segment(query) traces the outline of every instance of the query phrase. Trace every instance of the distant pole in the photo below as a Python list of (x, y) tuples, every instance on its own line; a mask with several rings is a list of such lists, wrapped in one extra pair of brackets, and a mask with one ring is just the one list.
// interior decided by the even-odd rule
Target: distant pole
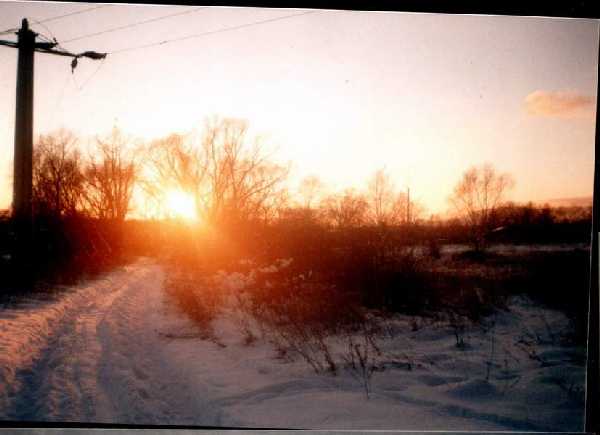
[(406, 219), (408, 225), (410, 222), (410, 189), (411, 188), (407, 187), (407, 210)]
[(32, 182), (33, 126), (34, 66), (35, 39), (37, 34), (30, 30), (27, 19), (23, 19), (21, 28), (18, 33), (18, 57), (16, 95), (15, 131), (14, 148), (13, 197), (13, 216), (17, 225), (17, 241), (19, 251), (27, 249), (32, 235)]

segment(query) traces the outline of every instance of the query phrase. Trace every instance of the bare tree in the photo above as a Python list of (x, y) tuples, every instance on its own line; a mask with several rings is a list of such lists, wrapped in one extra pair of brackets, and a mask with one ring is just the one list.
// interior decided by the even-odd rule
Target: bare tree
[(384, 169), (378, 169), (369, 181), (368, 186), (368, 191), (370, 207), (370, 213), (372, 222), (377, 225), (389, 225), (395, 217), (393, 213), (394, 196), (395, 196), (394, 186), (388, 174), (386, 174)]
[(33, 160), (33, 198), (34, 212), (59, 216), (75, 214), (82, 205), (84, 183), (81, 160), (79, 151), (76, 147), (78, 141), (72, 132), (65, 130), (60, 130), (54, 133), (46, 135), (41, 135), (35, 146)]
[(284, 197), (283, 183), (290, 169), (271, 162), (262, 147), (259, 138), (255, 139), (252, 145), (248, 144), (247, 136), (248, 126), (244, 120), (214, 118), (206, 123), (202, 146), (207, 170), (207, 185), (201, 197), (210, 222), (236, 222), (263, 219), (270, 215), (270, 209)]
[(171, 188), (192, 193), (197, 200), (198, 205), (203, 186), (207, 178), (207, 162), (204, 155), (199, 148), (195, 146), (192, 139), (188, 136), (177, 134), (172, 134), (164, 138), (153, 141), (143, 151), (144, 157), (144, 164), (140, 171), (139, 184), (148, 199), (154, 202), (154, 207), (159, 214), (162, 210), (166, 194)]
[(408, 194), (404, 192), (398, 192), (395, 196), (391, 210), (392, 222), (397, 223), (411, 223), (421, 219), (424, 214), (426, 209), (419, 201), (409, 200)]
[[(397, 192), (393, 182), (384, 169), (378, 169), (370, 179), (368, 185), (369, 213), (371, 222), (377, 225), (397, 225), (403, 223), (408, 223), (413, 221), (423, 213), (423, 207), (418, 203), (409, 200), (407, 193), (403, 192)], [(410, 217), (408, 212), (410, 206)]]
[(227, 225), (243, 221), (272, 219), (287, 201), (287, 195), (282, 183), (288, 175), (288, 168), (272, 163), (257, 138), (250, 144), (248, 140), (248, 127), (246, 122), (241, 120), (215, 117), (206, 121), (205, 127), (200, 142), (188, 137), (173, 135), (152, 143), (148, 149), (148, 158), (150, 177), (143, 182), (144, 190), (152, 196), (160, 198), (161, 192), (170, 187), (194, 193), (199, 216), (213, 225)]
[(302, 204), (304, 208), (309, 209), (313, 206), (315, 202), (319, 200), (324, 191), (325, 185), (321, 180), (321, 179), (314, 175), (305, 177), (301, 181), (298, 190), (299, 195), (302, 200)]
[(510, 174), (498, 174), (491, 164), (485, 164), (480, 167), (472, 167), (465, 172), (459, 182), (455, 187), (454, 192), (450, 200), (453, 205), (466, 224), (472, 231), (472, 241), (476, 251), (485, 250), (488, 232), (493, 228), (496, 210), (502, 203), (507, 192), (515, 184)]
[(329, 222), (339, 228), (357, 227), (363, 225), (366, 221), (368, 209), (368, 203), (365, 197), (357, 193), (352, 189), (346, 189), (342, 194), (330, 195), (323, 201), (322, 205), (324, 214)]
[(99, 156), (91, 156), (85, 172), (86, 187), (85, 192), (86, 205), (90, 214), (101, 219), (108, 219), (123, 221), (130, 210), (130, 202), (137, 173), (134, 159), (129, 153), (129, 146), (131, 142), (116, 126), (105, 139), (96, 138), (97, 149)]

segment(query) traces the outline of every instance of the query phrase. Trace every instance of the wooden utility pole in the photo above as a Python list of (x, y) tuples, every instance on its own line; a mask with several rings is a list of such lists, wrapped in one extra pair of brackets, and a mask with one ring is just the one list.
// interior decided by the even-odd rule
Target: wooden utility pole
[(35, 51), (64, 56), (73, 58), (71, 65), (72, 70), (76, 67), (78, 58), (85, 57), (96, 60), (105, 58), (107, 53), (99, 53), (91, 51), (76, 54), (63, 50), (53, 50), (59, 44), (55, 42), (36, 42), (36, 33), (30, 30), (28, 20), (23, 18), (20, 30), (17, 33), (18, 41), (0, 41), (0, 46), (6, 46), (18, 49), (18, 57), (16, 95), (16, 105), (14, 151), (13, 194), (12, 215), (15, 225), (17, 246), (15, 254), (22, 259), (27, 259), (31, 246), (33, 233), (32, 220), (32, 173), (33, 151), (33, 113), (34, 91), (34, 55)]
[(407, 209), (406, 220), (407, 224), (410, 224), (410, 189), (411, 188), (407, 187)]
[(23, 243), (28, 244), (32, 230), (31, 226), (32, 214), (32, 165), (33, 143), (33, 102), (34, 88), (33, 84), (34, 72), (34, 55), (36, 34), (29, 29), (27, 20), (23, 19), (21, 28), (18, 33), (18, 55), (15, 122), (14, 151), (13, 194), (13, 216), (18, 227), (17, 236), (22, 240), (18, 240), (19, 246)]

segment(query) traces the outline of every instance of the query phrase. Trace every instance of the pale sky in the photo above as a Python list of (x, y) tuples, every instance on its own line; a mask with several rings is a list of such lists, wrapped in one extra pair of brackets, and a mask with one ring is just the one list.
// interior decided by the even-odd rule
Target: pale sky
[[(69, 58), (36, 53), (34, 135), (66, 127), (82, 136), (106, 134), (115, 123), (129, 134), (146, 139), (200, 128), (208, 115), (247, 119), (253, 133), (265, 135), (278, 163), (292, 162), (291, 190), (303, 176), (317, 174), (333, 191), (351, 186), (363, 188), (372, 172), (384, 166), (400, 190), (410, 186), (411, 194), (435, 214), (448, 208), (447, 200), (464, 169), (487, 162), (516, 179), (509, 199), (524, 201), (592, 195), (598, 52), (599, 20), (494, 16), (460, 16), (390, 12), (319, 11), (314, 13), (137, 50), (109, 54), (104, 63), (82, 59), (72, 76)], [(62, 44), (73, 53), (88, 50), (108, 52), (303, 12), (305, 10), (211, 7), (192, 13)], [(20, 25), (21, 18), (29, 17), (35, 30), (62, 41), (188, 9), (176, 6), (114, 5), (48, 22), (45, 28), (32, 22), (93, 7), (100, 4), (37, 3), (0, 1), (0, 32)], [(13, 147), (17, 49), (0, 46), (0, 209), (9, 207), (11, 199), (11, 174)], [(14, 34), (4, 34), (0, 39), (15, 40)]]

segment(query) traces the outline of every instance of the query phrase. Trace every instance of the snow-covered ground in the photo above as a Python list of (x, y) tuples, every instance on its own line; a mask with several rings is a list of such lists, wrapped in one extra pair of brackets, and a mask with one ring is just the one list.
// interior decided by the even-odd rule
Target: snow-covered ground
[[(34, 302), (0, 310), (0, 419), (145, 424), (186, 424), (223, 426), (336, 429), (499, 430), (583, 431), (584, 351), (562, 343), (560, 335), (569, 325), (561, 313), (541, 309), (523, 298), (513, 300), (509, 310), (487, 320), (488, 329), (466, 324), (463, 348), (457, 348), (454, 332), (447, 324), (399, 316), (389, 321), (390, 337), (381, 341), (380, 371), (373, 373), (370, 398), (366, 397), (362, 385), (348, 370), (340, 369), (337, 375), (317, 374), (300, 359), (281, 359), (268, 339), (245, 345), (235, 309), (225, 309), (213, 323), (215, 339), (207, 340), (172, 303), (163, 290), (163, 268), (145, 259), (68, 291), (48, 303)], [(332, 350), (343, 352), (341, 344), (332, 340)], [(231, 292), (240, 276), (229, 278)]]

